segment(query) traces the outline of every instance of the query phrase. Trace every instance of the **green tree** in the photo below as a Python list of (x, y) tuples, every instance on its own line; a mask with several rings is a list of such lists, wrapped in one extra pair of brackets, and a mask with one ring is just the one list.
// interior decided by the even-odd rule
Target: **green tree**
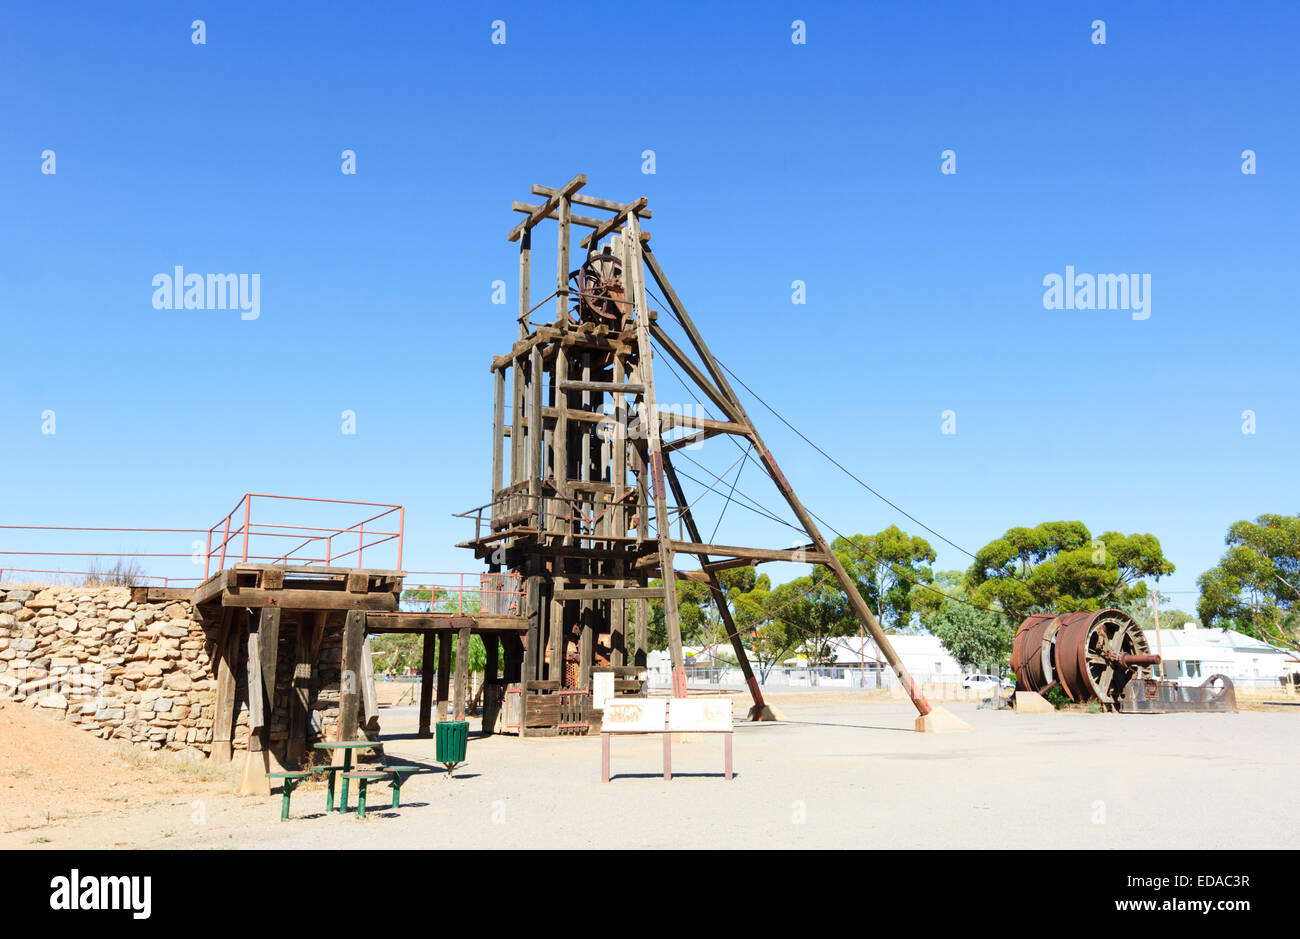
[(986, 671), (1004, 672), (1009, 666), (1009, 657), (1015, 626), (1003, 612), (975, 608), (965, 586), (966, 574), (958, 570), (938, 572), (930, 589), (916, 588), (914, 600), (923, 627), (938, 638), (946, 650), (965, 668), (980, 668)]
[[(707, 584), (679, 578), (675, 581), (682, 638), (685, 645), (698, 645), (713, 649), (729, 643), (725, 625), (713, 600), (711, 590)], [(719, 572), (719, 581), (727, 598), (728, 605), (735, 617), (735, 596), (742, 594), (753, 587), (757, 576), (754, 568), (746, 566)], [(648, 608), (647, 643), (649, 650), (667, 649), (668, 643), (663, 601), (651, 599)], [(633, 628), (635, 612), (634, 604), (628, 604), (629, 629)], [(651, 580), (651, 586), (662, 586), (662, 579)]]
[(977, 668), (986, 671), (1004, 671), (1008, 668), (1013, 636), (1012, 629), (1005, 615), (985, 611), (955, 599), (945, 599), (931, 617), (928, 628), (940, 641), (943, 646), (964, 669)]
[[(400, 596), (400, 608), (404, 611), (473, 614), (479, 612), (481, 596), (475, 591), (460, 592), (438, 587), (416, 587), (403, 590)], [(371, 639), (376, 670), (401, 672), (409, 668), (419, 671), (422, 667), (423, 653), (422, 636), (414, 634), (381, 634)], [(471, 672), (483, 672), (486, 666), (486, 649), (480, 636), (474, 635), (470, 637), (469, 666)], [(451, 649), (452, 670), (455, 671), (456, 645), (453, 641)]]
[(784, 618), (780, 603), (774, 596), (770, 577), (765, 574), (757, 574), (748, 589), (732, 591), (732, 602), (737, 629), (745, 640), (760, 679), (765, 682), (772, 669), (801, 645), (805, 637), (801, 630)]
[(886, 628), (901, 630), (911, 627), (918, 584), (932, 584), (934, 576), (930, 566), (937, 555), (924, 538), (910, 536), (895, 525), (891, 526), (873, 535), (856, 534), (850, 538), (836, 538), (831, 547), (854, 581), (858, 591)]
[(1033, 528), (1016, 527), (979, 550), (965, 580), (972, 602), (981, 607), (999, 606), (1016, 622), (1033, 613), (1100, 609), (1110, 606), (1121, 606), (1148, 596), (1144, 578), (1164, 576), (1174, 571), (1174, 565), (1164, 557), (1159, 541), (1154, 535), (1107, 532), (1094, 539), (1081, 521), (1045, 522)]
[(1265, 641), (1275, 642), (1300, 650), (1300, 517), (1265, 513), (1252, 522), (1239, 521), (1231, 525), (1225, 538), (1228, 548), (1218, 564), (1201, 575), (1197, 581), (1200, 592), (1197, 611), (1205, 625), (1232, 628)]
[(828, 664), (835, 659), (834, 639), (858, 632), (858, 621), (839, 583), (828, 569), (818, 566), (811, 575), (800, 577), (779, 586), (772, 591), (773, 610), (779, 610), (780, 620), (802, 637), (797, 648), (804, 653), (812, 666)]
[[(378, 634), (370, 640), (376, 671), (392, 671), (400, 673), (409, 668), (419, 672), (422, 666), (423, 656), (422, 636), (414, 634), (390, 634)], [(483, 672), (486, 666), (486, 649), (480, 636), (471, 635), (469, 649), (469, 671), (478, 673)], [(451, 668), (454, 674), (457, 656), (457, 648), (453, 638), (451, 649)]]

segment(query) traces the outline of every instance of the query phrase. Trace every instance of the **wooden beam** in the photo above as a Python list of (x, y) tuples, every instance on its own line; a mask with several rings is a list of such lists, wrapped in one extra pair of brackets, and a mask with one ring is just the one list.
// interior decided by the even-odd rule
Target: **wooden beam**
[[(561, 391), (579, 391), (618, 394), (623, 393), (641, 395), (646, 391), (642, 384), (607, 381), (594, 381), (564, 380), (559, 386)], [(612, 421), (613, 415), (599, 415), (606, 421)]]
[(505, 380), (505, 370), (497, 370), (493, 375), (494, 396), (493, 419), (492, 472), (491, 499), (492, 497), (491, 520), (495, 523), (500, 507), (496, 504), (497, 494), (504, 486), (504, 443), (507, 429), (504, 420)]
[[(711, 595), (728, 636), (754, 702), (751, 719), (760, 720), (771, 717), (770, 710), (766, 707), (760, 687), (749, 663), (747, 652), (739, 635), (723, 589), (715, 571), (711, 569), (710, 558), (707, 554), (697, 552), (697, 557), (704, 568), (702, 572), (707, 579)], [(666, 473), (675, 498), (682, 507), (682, 520), (691, 536), (697, 540), (701, 537), (697, 524), (671, 461), (666, 459)]]
[(311, 654), (313, 634), (320, 614), (301, 613), (295, 630), (290, 701), (289, 737), (286, 752), (286, 764), (298, 766), (307, 752), (307, 743), (310, 727), (310, 701), (313, 658)]
[(440, 723), (447, 719), (447, 706), (449, 698), (450, 686), (451, 652), (451, 640), (450, 633), (441, 633), (438, 638), (438, 661), (437, 665), (436, 710), (435, 721)]
[(569, 270), (571, 239), (571, 202), (569, 198), (570, 193), (561, 193), (552, 198), (559, 198), (558, 207), (557, 279), (556, 298), (556, 327), (568, 327)]
[(278, 654), (281, 614), (280, 608), (264, 608), (260, 611), (259, 620), (258, 638), (260, 665), (262, 671), (265, 709), (264, 738), (269, 744), (269, 728), (273, 718), (276, 693)]
[(889, 640), (883, 628), (857, 589), (851, 577), (834, 554), (824, 536), (782, 472), (773, 455), (753, 425), (745, 410), (666, 277), (648, 246), (643, 246), (643, 257), (670, 306), (690, 338), (697, 353), (719, 388), (734, 404), (740, 418), (752, 428), (748, 435), (759, 458), (804, 530), (826, 558), (822, 561), (834, 574), (859, 619), (889, 663), (921, 716), (930, 713), (931, 707)]
[(742, 435), (747, 435), (752, 431), (748, 425), (731, 422), (715, 420), (681, 414), (671, 411), (660, 410), (658, 413), (663, 429), (668, 429), (680, 426), (714, 430), (715, 432)]
[(582, 174), (578, 174), (562, 187), (554, 191), (540, 207), (515, 227), (508, 234), (508, 242), (516, 242), (522, 235), (548, 216), (554, 210), (586, 184), (587, 178)]
[(248, 718), (250, 734), (249, 743), (250, 749), (261, 750), (261, 730), (265, 725), (267, 718), (265, 712), (264, 672), (261, 663), (261, 648), (259, 632), (250, 628), (253, 618), (250, 612), (248, 618), (250, 626), (247, 632), (247, 694)]
[(363, 668), (363, 646), (365, 639), (365, 613), (361, 611), (349, 611), (346, 616), (343, 634), (342, 659), (340, 669), (340, 690), (338, 724), (339, 740), (358, 740), (359, 714)]
[(458, 631), (457, 636), (456, 658), (454, 688), (454, 720), (459, 721), (465, 720), (468, 706), (470, 638), (470, 631), (467, 626)]
[(222, 569), (194, 589), (191, 599), (192, 604), (196, 606), (214, 601), (222, 595), (232, 572)]
[(362, 668), (361, 685), (362, 707), (364, 722), (363, 726), (366, 730), (375, 732), (379, 731), (377, 692), (375, 685), (375, 681), (372, 650), (368, 638), (363, 638), (362, 647)]
[[(650, 420), (646, 433), (646, 462), (655, 509), (656, 537), (663, 579), (664, 619), (669, 642), (670, 659), (673, 671), (673, 697), (686, 695), (686, 676), (677, 597), (673, 572), (674, 567), (662, 448), (662, 432), (659, 420)], [(649, 327), (650, 313), (646, 297), (639, 222), (633, 213), (627, 217), (627, 231), (622, 243), (626, 257), (625, 269), (630, 297), (634, 300), (637, 333), (641, 354), (638, 364), (638, 377), (646, 387), (646, 401), (655, 402), (652, 362)]]
[(681, 449), (691, 449), (706, 440), (724, 433), (724, 431), (716, 429), (705, 429), (664, 442), (664, 449), (665, 453), (671, 453)]
[(664, 587), (628, 587), (618, 588), (568, 588), (558, 589), (554, 592), (557, 599), (562, 600), (589, 600), (636, 599), (663, 599), (665, 592)]
[(527, 617), (504, 614), (476, 614), (466, 617), (459, 617), (452, 613), (414, 614), (393, 613), (368, 613), (367, 618), (367, 632), (371, 634), (394, 633), (417, 633), (447, 631), (454, 631), (468, 625), (473, 633), (494, 632), (522, 632), (527, 630)]
[(418, 737), (427, 738), (432, 736), (431, 717), (433, 706), (432, 694), (435, 668), (436, 633), (425, 632), (422, 637), (421, 688), (418, 725)]
[(598, 612), (594, 605), (585, 604), (582, 611), (579, 645), (577, 688), (585, 690), (589, 690), (591, 686), (591, 668), (593, 656), (595, 621)]
[(262, 647), (260, 629), (252, 630), (253, 612), (248, 610), (247, 619), (249, 626), (247, 634), (248, 675), (247, 686), (249, 717), (248, 749), (239, 789), (241, 795), (255, 794), (270, 795), (270, 785), (267, 775), (270, 765), (266, 750), (267, 738), (266, 730), (270, 717), (266, 704), (265, 672), (261, 661)]
[(222, 764), (229, 763), (232, 758), (232, 737), (234, 717), (236, 706), (236, 672), (245, 618), (232, 609), (225, 608), (223, 612), (221, 628), (213, 650), (216, 661), (216, 682), (213, 723), (213, 737), (209, 755), (210, 761)]
[(633, 665), (640, 667), (646, 667), (647, 663), (648, 627), (648, 600), (637, 600), (635, 607), (634, 644)]
[(705, 544), (696, 542), (673, 541), (674, 550), (682, 553), (715, 555), (727, 558), (742, 558), (771, 561), (790, 561), (796, 563), (825, 563), (825, 555), (812, 544), (806, 546), (787, 549), (767, 549), (726, 545)]
[[(604, 224), (602, 220), (580, 215), (571, 214), (569, 218), (570, 222), (587, 228), (598, 229)], [(516, 201), (512, 201), (512, 211), (531, 215), (539, 211), (542, 206)], [(560, 212), (556, 209), (549, 213), (546, 218), (558, 220)]]
[(396, 594), (386, 593), (352, 594), (335, 590), (311, 590), (303, 589), (263, 590), (256, 588), (244, 587), (233, 589), (222, 596), (222, 606), (259, 609), (270, 607), (299, 610), (378, 611), (395, 611), (399, 607)]
[(700, 360), (714, 381), (714, 385), (734, 406), (735, 416), (745, 423), (750, 423), (743, 407), (693, 322), (648, 245), (643, 245), (641, 254), (645, 264), (659, 286), (663, 296), (685, 331)]
[(700, 389), (727, 417), (738, 423), (744, 423), (738, 411), (727, 397), (721, 392), (686, 354), (676, 344), (658, 323), (651, 323), (650, 328), (652, 336), (669, 356), (681, 366)]
[[(620, 212), (629, 208), (629, 204), (621, 203), (591, 196), (584, 193), (576, 193), (571, 196), (571, 201), (577, 204), (593, 208), (598, 208), (614, 212)], [(557, 192), (555, 189), (534, 183), (531, 188), (532, 195), (550, 196)], [(652, 210), (643, 207), (636, 212), (640, 218), (648, 219), (653, 217)]]
[(628, 218), (636, 216), (640, 210), (645, 208), (647, 200), (644, 196), (625, 206), (583, 240), (582, 247), (589, 250), (597, 245), (604, 237), (620, 228)]

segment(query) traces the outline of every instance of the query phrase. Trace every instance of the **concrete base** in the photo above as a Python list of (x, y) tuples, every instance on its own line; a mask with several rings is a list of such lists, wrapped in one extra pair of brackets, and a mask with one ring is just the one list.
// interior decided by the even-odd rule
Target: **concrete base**
[(1013, 699), (1015, 710), (1020, 713), (1052, 713), (1056, 708), (1038, 693), (1022, 690), (1017, 690), (1014, 695)]
[(250, 751), (246, 753), (245, 764), (239, 788), (239, 795), (270, 795), (271, 790), (270, 781), (265, 774), (274, 771), (270, 766), (269, 751)]
[(761, 707), (755, 705), (751, 706), (747, 715), (747, 720), (751, 722), (761, 722), (765, 721), (778, 722), (785, 720), (782, 714), (771, 706), (766, 704)]
[(919, 733), (945, 733), (965, 731), (971, 729), (968, 724), (942, 707), (934, 707), (928, 715), (916, 717), (915, 730)]

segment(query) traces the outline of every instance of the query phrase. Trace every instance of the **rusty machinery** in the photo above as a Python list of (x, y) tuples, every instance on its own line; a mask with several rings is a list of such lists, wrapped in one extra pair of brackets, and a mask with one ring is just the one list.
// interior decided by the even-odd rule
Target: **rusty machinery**
[(1070, 700), (1077, 703), (1096, 701), (1108, 710), (1156, 713), (1171, 710), (1236, 710), (1235, 694), (1231, 681), (1224, 675), (1212, 675), (1201, 687), (1183, 687), (1174, 682), (1156, 680), (1153, 669), (1162, 659), (1150, 651), (1144, 632), (1130, 615), (1116, 609), (1058, 614), (1036, 614), (1024, 619), (1014, 639), (1011, 663), (1019, 688), (1043, 694), (1058, 683)]
[(569, 316), (574, 324), (588, 322), (597, 324), (614, 325), (621, 321), (627, 301), (622, 279), (621, 261), (607, 247), (601, 252), (592, 250), (583, 265), (568, 276), (575, 286), (576, 302)]

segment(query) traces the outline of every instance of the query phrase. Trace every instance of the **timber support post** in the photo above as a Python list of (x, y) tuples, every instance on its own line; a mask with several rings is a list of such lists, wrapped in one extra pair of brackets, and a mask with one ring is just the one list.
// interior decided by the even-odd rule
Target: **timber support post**
[[(507, 234), (520, 247), (518, 337), (508, 352), (491, 360), (493, 419), (491, 503), (477, 511), (477, 537), (462, 544), (497, 571), (508, 570), (526, 580), (524, 602), (527, 624), (519, 683), (521, 736), (529, 734), (527, 698), (531, 682), (540, 698), (557, 691), (572, 699), (591, 692), (593, 668), (647, 667), (648, 600), (662, 602), (674, 697), (685, 697), (688, 679), (677, 590), (678, 579), (706, 584), (753, 701), (751, 720), (773, 720), (718, 573), (733, 567), (776, 561), (807, 560), (828, 566), (918, 709), (918, 730), (933, 711), (781, 470), (654, 256), (640, 224), (653, 216), (644, 198), (622, 203), (587, 195), (581, 173), (559, 187), (533, 185), (537, 203), (515, 202), (511, 208), (525, 216)], [(811, 541), (812, 552), (705, 543), (696, 508), (673, 467), (670, 454), (720, 436), (728, 437), (769, 475)], [(531, 304), (531, 232), (550, 219), (559, 226), (555, 291), (535, 306)], [(663, 402), (657, 392), (655, 361), (658, 353), (702, 408), (705, 401), (719, 412), (709, 417)], [(662, 312), (650, 309), (647, 271), (661, 292)], [(592, 229), (579, 243), (583, 253), (570, 262), (574, 226)], [(693, 559), (700, 569), (677, 571), (677, 559)], [(686, 335), (681, 345), (668, 332), (674, 321)], [(555, 313), (532, 316), (554, 296)], [(509, 427), (504, 424), (506, 401), (512, 402)], [(464, 707), (459, 690), (455, 696), (457, 714)]]

